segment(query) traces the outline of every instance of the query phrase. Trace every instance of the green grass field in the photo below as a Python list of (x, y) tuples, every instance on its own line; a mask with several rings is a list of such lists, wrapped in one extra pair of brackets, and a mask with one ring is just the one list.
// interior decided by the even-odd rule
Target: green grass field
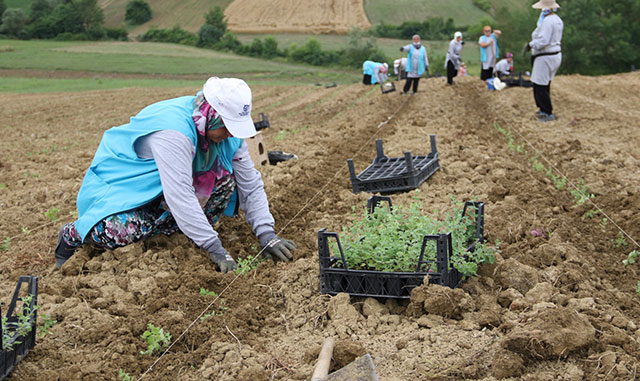
[[(339, 70), (273, 61), (269, 61), (174, 44), (122, 42), (84, 42), (0, 40), (0, 69), (11, 70), (19, 70), (21, 74), (11, 74), (13, 77), (3, 77), (0, 91), (23, 91), (32, 84), (48, 91), (61, 91), (72, 88), (95, 89), (126, 87), (130, 82), (132, 86), (185, 86), (185, 80), (200, 80), (212, 75), (242, 77), (255, 83), (266, 82), (277, 84), (323, 83), (350, 83), (358, 80), (360, 72), (353, 70)], [(53, 72), (49, 77), (59, 84), (43, 85), (46, 80), (41, 74), (29, 79), (29, 70)], [(118, 74), (124, 77), (131, 74), (141, 77), (129, 79), (117, 78)], [(156, 85), (153, 81), (160, 81), (165, 85)], [(103, 78), (107, 74), (115, 78)]]
[(430, 17), (441, 17), (445, 20), (449, 18), (453, 19), (455, 24), (460, 26), (471, 25), (477, 23), (482, 18), (490, 15), (473, 5), (472, 0), (457, 0), (453, 1), (443, 0), (432, 0), (428, 1), (420, 0), (397, 0), (393, 1), (377, 0), (364, 0), (365, 10), (370, 21), (373, 25), (382, 23), (399, 25), (404, 21), (421, 21)]

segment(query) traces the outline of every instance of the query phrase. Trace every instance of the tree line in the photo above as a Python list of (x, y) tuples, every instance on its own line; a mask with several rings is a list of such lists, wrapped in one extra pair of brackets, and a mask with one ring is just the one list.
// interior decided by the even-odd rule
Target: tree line
[[(391, 62), (376, 45), (375, 39), (379, 37), (402, 39), (410, 39), (413, 34), (420, 34), (424, 40), (450, 40), (455, 31), (463, 31), (467, 40), (476, 40), (480, 35), (483, 24), (503, 31), (500, 41), (501, 52), (512, 51), (518, 68), (529, 67), (528, 60), (519, 53), (529, 40), (539, 14), (534, 9), (516, 10), (501, 7), (495, 11), (492, 19), (487, 18), (472, 26), (455, 26), (453, 20), (435, 17), (420, 21), (408, 21), (398, 25), (380, 23), (366, 32), (355, 28), (350, 32), (347, 46), (339, 50), (323, 50), (319, 42), (312, 38), (303, 44), (280, 48), (274, 37), (257, 38), (244, 45), (227, 28), (222, 9), (216, 6), (206, 14), (205, 23), (195, 34), (176, 26), (170, 29), (151, 28), (138, 40), (176, 43), (232, 52), (237, 54), (270, 59), (276, 58), (322, 66), (360, 67), (364, 60)], [(628, 71), (633, 65), (638, 66), (640, 57), (640, 0), (590, 0), (561, 0), (560, 15), (564, 22), (562, 73), (605, 74)], [(104, 16), (96, 0), (32, 0), (28, 17), (20, 8), (6, 8), (4, 0), (0, 0), (0, 38), (79, 40), (128, 40), (126, 28), (108, 28), (104, 26)], [(146, 0), (132, 0), (126, 5), (125, 20), (130, 25), (142, 24), (152, 18), (152, 11)], [(436, 63), (444, 58), (430, 53)]]

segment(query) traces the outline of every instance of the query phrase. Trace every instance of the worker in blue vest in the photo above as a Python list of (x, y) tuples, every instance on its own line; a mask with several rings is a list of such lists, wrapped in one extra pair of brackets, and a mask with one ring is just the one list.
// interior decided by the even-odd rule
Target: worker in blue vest
[(208, 253), (221, 272), (236, 270), (236, 262), (223, 246), (218, 233), (212, 228), (222, 215), (236, 215), (238, 205), (245, 211), (247, 221), (258, 238), (266, 257), (286, 261), (293, 259), (294, 243), (276, 235), (260, 172), (255, 169), (244, 140), (257, 134), (251, 116), (252, 97), (250, 87), (241, 79), (212, 77), (206, 82), (202, 90), (194, 96), (185, 96), (155, 103), (144, 108), (126, 124), (106, 130), (90, 166), (87, 171), (77, 197), (78, 220), (64, 225), (60, 230), (54, 254), (56, 264), (59, 268), (73, 255), (77, 248), (88, 243), (103, 249), (112, 250), (160, 233), (167, 235), (180, 231)]
[(421, 39), (419, 35), (415, 34), (412, 38), (412, 44), (407, 45), (400, 48), (400, 52), (408, 52), (406, 69), (407, 77), (403, 90), (402, 95), (406, 95), (412, 86), (412, 95), (416, 93), (418, 89), (418, 84), (421, 77), (428, 69), (429, 65), (427, 53), (425, 47), (421, 45)]
[(374, 85), (378, 83), (384, 84), (388, 79), (388, 63), (380, 63), (369, 60), (366, 60), (363, 64), (363, 84), (368, 85)]

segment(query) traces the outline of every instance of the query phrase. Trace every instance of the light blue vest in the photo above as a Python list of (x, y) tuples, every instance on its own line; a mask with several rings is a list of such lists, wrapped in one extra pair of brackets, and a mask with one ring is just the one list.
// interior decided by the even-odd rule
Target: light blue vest
[[(138, 138), (160, 130), (175, 130), (187, 136), (196, 147), (197, 135), (195, 123), (191, 117), (193, 109), (194, 96), (185, 96), (155, 103), (144, 108), (125, 125), (111, 128), (105, 132), (91, 164), (85, 176), (77, 197), (78, 219), (75, 226), (83, 241), (94, 225), (109, 215), (133, 209), (146, 204), (163, 193), (158, 169), (154, 159), (141, 159), (136, 154), (134, 144)], [(243, 139), (229, 138), (223, 142), (230, 147), (224, 152), (230, 162), (242, 143)], [(235, 211), (234, 201), (225, 212), (229, 216), (229, 209)]]
[(377, 78), (375, 74), (375, 68), (384, 65), (381, 63), (376, 62), (369, 60), (368, 60), (363, 63), (363, 74), (367, 74), (371, 76), (371, 83), (372, 85), (378, 83)]
[(419, 56), (418, 57), (418, 69), (417, 71), (418, 75), (422, 75), (425, 70), (425, 62), (426, 50), (423, 45), (417, 50), (412, 45), (408, 52), (407, 63), (407, 70), (406, 68), (407, 73), (413, 72), (413, 57), (414, 51), (418, 51)]
[[(499, 56), (499, 50), (497, 37), (492, 33), (490, 36), (494, 41), (495, 46), (496, 60), (496, 62)], [(486, 47), (482, 47), (480, 48), (481, 54), (481, 62), (486, 62), (487, 60), (487, 56)], [(484, 43), (486, 43), (487, 39), (487, 37), (483, 35), (484, 36), (481, 36), (483, 44)]]

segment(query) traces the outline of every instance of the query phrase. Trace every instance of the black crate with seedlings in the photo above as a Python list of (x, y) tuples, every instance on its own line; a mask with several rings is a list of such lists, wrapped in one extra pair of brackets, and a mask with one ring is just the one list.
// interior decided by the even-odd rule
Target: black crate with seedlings
[[(0, 331), (2, 339), (2, 350), (0, 353), (0, 381), (8, 376), (20, 360), (25, 357), (28, 353), (35, 345), (35, 340), (37, 320), (37, 308), (38, 278), (34, 276), (20, 276), (5, 317), (3, 317)], [(27, 284), (27, 295), (24, 297), (20, 297), (20, 291), (23, 284)], [(22, 308), (15, 312), (20, 300)]]
[(430, 135), (430, 140), (431, 152), (426, 155), (421, 155), (413, 156), (410, 151), (405, 152), (404, 157), (396, 158), (390, 158), (384, 154), (382, 140), (377, 138), (376, 143), (377, 156), (369, 166), (357, 176), (352, 158), (347, 160), (352, 188), (353, 193), (365, 192), (387, 194), (412, 190), (420, 186), (423, 182), (437, 171), (440, 167), (435, 135)]
[[(401, 231), (420, 223), (420, 213), (416, 214), (415, 205), (411, 205), (403, 210), (410, 210), (408, 215), (401, 211), (392, 217), (407, 224), (394, 222), (387, 225), (399, 225), (399, 233), (392, 238), (405, 237), (407, 241), (398, 240), (385, 242), (385, 238), (375, 234), (390, 235), (394, 226), (382, 226), (381, 221), (390, 221), (384, 214), (393, 214), (390, 197), (372, 196), (367, 203), (367, 215), (360, 226), (356, 226), (360, 221), (355, 221), (350, 233), (344, 233), (351, 242), (344, 246), (337, 233), (321, 229), (318, 233), (318, 239), (321, 293), (334, 295), (345, 292), (353, 296), (362, 296), (392, 298), (409, 298), (413, 288), (422, 285), (427, 276), (430, 284), (437, 284), (454, 288), (460, 285), (466, 277), (476, 274), (478, 264), (482, 262), (493, 262), (493, 250), (484, 246), (484, 203), (469, 201), (459, 205), (446, 219), (453, 230), (442, 231), (444, 225), (428, 227), (432, 220), (425, 216), (425, 228), (414, 231)], [(361, 227), (368, 225), (376, 233), (368, 236)], [(387, 201), (390, 208), (378, 208), (380, 201)], [(424, 233), (430, 229), (437, 229), (432, 234)], [(456, 218), (459, 223), (452, 223), (452, 218)]]

